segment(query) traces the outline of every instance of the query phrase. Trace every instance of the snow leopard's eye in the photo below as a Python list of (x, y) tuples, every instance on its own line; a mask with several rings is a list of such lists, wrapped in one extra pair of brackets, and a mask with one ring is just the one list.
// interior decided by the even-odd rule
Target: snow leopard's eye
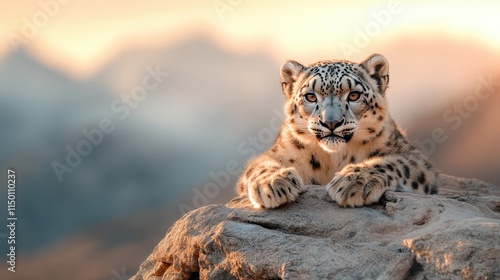
[(347, 99), (349, 100), (347, 101), (351, 101), (353, 102), (358, 100), (361, 96), (361, 92), (353, 91), (354, 92), (350, 92)]
[(317, 101), (317, 96), (313, 93), (308, 93), (304, 95), (304, 100), (310, 103), (313, 103)]

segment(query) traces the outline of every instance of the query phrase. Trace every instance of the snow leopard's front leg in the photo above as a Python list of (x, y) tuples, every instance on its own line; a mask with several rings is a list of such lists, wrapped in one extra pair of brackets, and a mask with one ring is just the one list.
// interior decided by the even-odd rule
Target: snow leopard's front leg
[(331, 182), (327, 184), (326, 189), (332, 199), (342, 206), (349, 206), (353, 207), (358, 206), (369, 205), (378, 201), (386, 190), (399, 191), (411, 191), (423, 194), (433, 194), (437, 193), (437, 188), (435, 184), (437, 174), (420, 151), (412, 151), (406, 156), (398, 155), (394, 155), (372, 158), (356, 164), (349, 164), (336, 174)]
[(275, 208), (280, 206), (289, 202), (295, 201), (304, 184), (302, 178), (294, 168), (282, 166), (279, 162), (267, 154), (263, 154), (251, 161), (239, 179), (237, 185), (237, 190), (238, 194), (248, 194), (249, 199), (255, 208)]

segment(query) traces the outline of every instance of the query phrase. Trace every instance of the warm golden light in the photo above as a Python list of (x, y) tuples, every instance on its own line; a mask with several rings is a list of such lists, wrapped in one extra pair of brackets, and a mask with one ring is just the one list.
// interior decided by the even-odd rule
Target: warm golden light
[[(127, 49), (137, 47), (160, 47), (176, 43), (179, 39), (202, 33), (208, 34), (222, 45), (236, 52), (246, 52), (257, 49), (263, 49), (270, 52), (279, 60), (292, 56), (296, 58), (310, 61), (326, 57), (343, 57), (359, 59), (367, 55), (373, 47), (383, 45), (403, 36), (445, 35), (477, 41), (491, 48), (500, 49), (500, 18), (498, 14), (500, 1), (470, 1), (466, 2), (440, 1), (422, 1), (410, 3), (403, 1), (361, 1), (339, 2), (321, 1), (313, 3), (306, 1), (294, 1), (293, 6), (286, 1), (236, 1), (218, 0), (199, 3), (176, 1), (115, 1), (27, 0), (18, 1), (0, 9), (0, 30), (6, 39), (0, 45), (0, 53), (4, 55), (15, 49), (16, 35), (22, 41), (17, 47), (24, 47), (44, 61), (68, 72), (75, 77), (89, 76), (113, 56)], [(29, 29), (28, 25), (34, 26), (35, 31)], [(34, 35), (25, 36), (28, 30)]]

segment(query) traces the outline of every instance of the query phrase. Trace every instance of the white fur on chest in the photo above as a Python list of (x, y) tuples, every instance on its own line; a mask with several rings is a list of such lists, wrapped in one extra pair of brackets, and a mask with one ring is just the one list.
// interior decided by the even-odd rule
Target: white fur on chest
[[(314, 144), (305, 145), (304, 149), (298, 149), (295, 147), (289, 147), (286, 152), (286, 157), (295, 159), (293, 163), (288, 165), (294, 167), (302, 177), (305, 184), (314, 184), (325, 185), (330, 182), (335, 175), (335, 173), (341, 170), (348, 164), (361, 162), (369, 157), (369, 155), (372, 150), (382, 148), (381, 140), (376, 143), (369, 143), (372, 145), (365, 145), (365, 146), (353, 143), (346, 146), (346, 149), (332, 153), (328, 152), (321, 148), (321, 146)], [(386, 139), (386, 137), (382, 137), (380, 140)]]

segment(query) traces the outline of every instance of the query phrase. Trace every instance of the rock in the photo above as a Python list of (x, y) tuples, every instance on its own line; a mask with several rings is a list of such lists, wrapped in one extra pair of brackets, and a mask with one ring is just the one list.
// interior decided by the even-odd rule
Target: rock
[(235, 198), (226, 205), (209, 205), (188, 213), (173, 225), (132, 279), (353, 279), (500, 279), (500, 188), (477, 180), (461, 179), (449, 176), (440, 176), (441, 194), (430, 196), (409, 193), (387, 192), (380, 203), (368, 207), (356, 208), (342, 208), (333, 203), (322, 186), (308, 186), (296, 202), (276, 209), (268, 210), (253, 209), (246, 197)]

